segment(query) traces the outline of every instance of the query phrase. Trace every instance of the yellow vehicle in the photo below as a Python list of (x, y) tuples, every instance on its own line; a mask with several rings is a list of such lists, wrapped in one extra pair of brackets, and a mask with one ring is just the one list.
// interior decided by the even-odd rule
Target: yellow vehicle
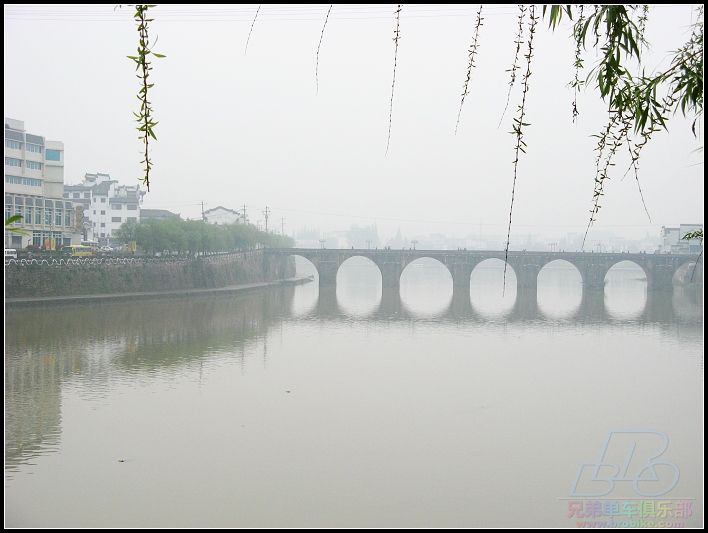
[(95, 255), (96, 251), (94, 247), (83, 245), (70, 245), (68, 246), (64, 246), (62, 250), (63, 254), (68, 255), (72, 257), (90, 257)]

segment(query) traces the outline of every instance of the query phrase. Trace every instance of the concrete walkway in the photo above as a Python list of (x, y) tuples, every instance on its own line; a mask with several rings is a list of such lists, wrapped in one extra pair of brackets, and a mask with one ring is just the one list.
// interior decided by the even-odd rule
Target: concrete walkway
[(306, 283), (313, 280), (308, 277), (296, 277), (276, 281), (234, 285), (218, 288), (192, 289), (186, 289), (166, 291), (142, 292), (103, 294), (80, 295), (45, 297), (5, 298), (5, 306), (20, 306), (54, 304), (99, 301), (126, 300), (165, 297), (172, 297), (207, 294), (213, 294), (247, 292), (258, 289)]

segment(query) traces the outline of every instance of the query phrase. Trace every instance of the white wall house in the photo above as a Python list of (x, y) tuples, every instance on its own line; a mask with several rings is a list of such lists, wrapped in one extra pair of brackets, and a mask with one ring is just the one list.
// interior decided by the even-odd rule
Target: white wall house
[(221, 225), (238, 223), (242, 222), (241, 214), (239, 211), (228, 209), (222, 206), (220, 206), (204, 211), (203, 214), (205, 221), (209, 223)]
[(59, 141), (48, 141), (42, 136), (25, 132), (24, 121), (5, 117), (5, 219), (16, 214), (22, 215), (23, 219), (17, 225), (26, 230), (26, 235), (21, 235), (5, 232), (4, 239), (6, 248), (20, 249), (32, 244), (40, 247), (53, 248), (72, 243), (72, 238), (78, 238), (75, 228), (75, 212), (72, 204), (63, 199), (64, 185), (64, 144)]
[(84, 239), (91, 241), (97, 241), (101, 244), (110, 244), (115, 238), (116, 232), (124, 222), (140, 222), (140, 209), (145, 193), (138, 185), (131, 186), (121, 185), (108, 174), (100, 173), (93, 174), (86, 173), (82, 184), (65, 186), (64, 197), (83, 207), (84, 223)]

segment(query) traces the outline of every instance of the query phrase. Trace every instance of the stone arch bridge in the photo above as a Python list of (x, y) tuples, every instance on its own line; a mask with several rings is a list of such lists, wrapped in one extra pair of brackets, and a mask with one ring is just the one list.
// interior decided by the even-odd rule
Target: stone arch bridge
[[(281, 248), (265, 249), (266, 254), (301, 256), (310, 261), (318, 271), (320, 287), (336, 287), (337, 272), (344, 261), (353, 257), (366, 257), (379, 267), (384, 288), (399, 288), (401, 275), (408, 264), (420, 258), (433, 258), (446, 266), (451, 275), (455, 292), (470, 290), (470, 275), (477, 265), (486, 259), (497, 259), (504, 261), (504, 251), (401, 250)], [(607, 271), (619, 262), (630, 261), (641, 267), (646, 275), (648, 290), (672, 290), (674, 274), (684, 265), (698, 261), (698, 255), (638, 253), (553, 252), (552, 252), (509, 251), (507, 262), (516, 275), (518, 292), (536, 291), (538, 274), (545, 265), (556, 260), (564, 260), (575, 266), (581, 275), (583, 286), (589, 288), (603, 288)]]

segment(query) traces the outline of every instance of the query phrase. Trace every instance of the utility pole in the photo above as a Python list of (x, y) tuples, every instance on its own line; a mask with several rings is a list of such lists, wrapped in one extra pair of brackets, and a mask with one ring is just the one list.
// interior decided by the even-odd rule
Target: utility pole
[(285, 236), (284, 235), (284, 217), (281, 217), (281, 235)]
[(243, 204), (242, 215), (244, 225), (245, 224), (248, 222), (247, 217), (246, 208), (246, 204)]
[(264, 212), (263, 212), (265, 220), (265, 231), (267, 234), (268, 230), (268, 220), (270, 211), (268, 206), (266, 206)]
[(201, 207), (202, 221), (206, 221), (206, 220), (204, 212), (204, 203), (202, 200), (201, 205)]

